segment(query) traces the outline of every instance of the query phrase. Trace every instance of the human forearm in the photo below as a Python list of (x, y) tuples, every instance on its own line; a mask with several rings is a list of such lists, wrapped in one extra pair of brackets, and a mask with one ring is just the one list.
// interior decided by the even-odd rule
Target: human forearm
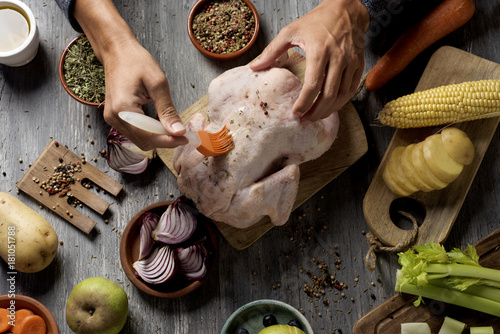
[(128, 41), (135, 41), (135, 37), (128, 25), (123, 19), (111, 0), (76, 0), (74, 6), (73, 15), (80, 25), (91, 43), (97, 56), (101, 61), (105, 61), (106, 55), (117, 49), (117, 46)]

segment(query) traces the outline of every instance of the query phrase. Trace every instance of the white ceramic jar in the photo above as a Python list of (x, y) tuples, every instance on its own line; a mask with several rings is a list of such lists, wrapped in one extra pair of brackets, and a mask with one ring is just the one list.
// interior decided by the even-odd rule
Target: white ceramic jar
[(5, 51), (0, 51), (0, 64), (2, 64), (13, 67), (22, 66), (30, 62), (37, 54), (39, 46), (39, 34), (34, 15), (28, 6), (19, 0), (0, 0), (0, 9), (12, 9), (19, 12), (28, 20), (29, 30), (28, 35), (20, 45), (11, 50)]

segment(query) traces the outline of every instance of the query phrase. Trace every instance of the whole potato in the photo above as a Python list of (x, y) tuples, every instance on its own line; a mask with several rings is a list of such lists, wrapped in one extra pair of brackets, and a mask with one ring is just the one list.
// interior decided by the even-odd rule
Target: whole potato
[(27, 206), (22, 202), (16, 198), (6, 193), (0, 192), (0, 255), (9, 265), (13, 265), (17, 271), (28, 273), (33, 273), (38, 272), (46, 268), (52, 261), (56, 254), (58, 246), (58, 238), (56, 233), (48, 221), (38, 213)]

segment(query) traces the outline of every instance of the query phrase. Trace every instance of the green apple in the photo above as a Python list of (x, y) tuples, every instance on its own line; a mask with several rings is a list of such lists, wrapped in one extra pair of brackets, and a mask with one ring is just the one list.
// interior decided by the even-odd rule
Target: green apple
[(258, 334), (306, 334), (299, 328), (294, 326), (277, 324), (279, 325), (275, 325), (269, 326), (260, 331)]
[(101, 277), (92, 277), (79, 282), (73, 289), (67, 301), (66, 308), (66, 321), (73, 332), (79, 334), (118, 334), (124, 326), (126, 322), (128, 314), (128, 299), (124, 290), (116, 283)]

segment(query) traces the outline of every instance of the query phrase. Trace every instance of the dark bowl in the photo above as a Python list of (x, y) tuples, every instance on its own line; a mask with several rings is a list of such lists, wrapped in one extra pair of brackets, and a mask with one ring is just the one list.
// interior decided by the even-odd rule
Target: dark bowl
[(262, 300), (257, 300), (244, 305), (238, 309), (228, 318), (221, 331), (220, 334), (230, 334), (237, 333), (239, 328), (244, 328), (250, 333), (257, 333), (264, 329), (263, 321), (263, 317), (269, 314), (273, 315), (276, 317), (278, 324), (287, 324), (290, 320), (295, 319), (299, 322), (305, 334), (313, 334), (313, 331), (309, 323), (302, 313), (292, 306), (279, 300), (264, 299)]
[(84, 100), (77, 96), (68, 86), (65, 80), (64, 75), (64, 61), (69, 48), (81, 38), (85, 35), (83, 33), (72, 40), (63, 51), (60, 58), (59, 62), (58, 69), (59, 78), (63, 87), (68, 94), (74, 99), (79, 102), (85, 105), (101, 109), (104, 108), (104, 102), (100, 103), (97, 103)]
[(135, 270), (132, 265), (139, 256), (140, 232), (140, 219), (143, 214), (147, 212), (152, 212), (160, 216), (164, 213), (171, 201), (163, 201), (148, 206), (136, 213), (127, 225), (122, 235), (120, 245), (120, 257), (122, 266), (129, 280), (140, 290), (152, 296), (160, 298), (176, 298), (184, 296), (198, 289), (209, 277), (215, 265), (217, 257), (217, 239), (212, 222), (203, 216), (197, 214), (197, 228), (190, 240), (197, 240), (206, 237), (209, 242), (208, 249), (210, 254), (206, 260), (207, 272), (201, 280), (190, 281), (179, 275), (175, 275), (173, 278), (162, 284), (148, 284), (135, 274)]
[(40, 316), (45, 321), (47, 328), (47, 334), (59, 334), (59, 330), (58, 326), (54, 317), (47, 307), (38, 301), (30, 297), (22, 295), (17, 294), (12, 298), (8, 295), (0, 295), (0, 308), (7, 308), (11, 306), (11, 301), (16, 302), (14, 303), (16, 310), (25, 308), (29, 309), (35, 314)]
[(237, 51), (231, 53), (225, 54), (219, 54), (205, 50), (201, 45), (197, 42), (192, 29), (192, 23), (195, 17), (201, 9), (202, 7), (214, 0), (198, 0), (191, 9), (188, 17), (187, 28), (189, 37), (192, 43), (202, 54), (211, 59), (225, 61), (233, 60), (241, 56), (245, 53), (252, 47), (256, 40), (258, 36), (260, 21), (258, 13), (254, 6), (250, 0), (242, 0), (250, 9), (252, 13), (255, 20), (254, 34), (253, 35), (245, 46)]

